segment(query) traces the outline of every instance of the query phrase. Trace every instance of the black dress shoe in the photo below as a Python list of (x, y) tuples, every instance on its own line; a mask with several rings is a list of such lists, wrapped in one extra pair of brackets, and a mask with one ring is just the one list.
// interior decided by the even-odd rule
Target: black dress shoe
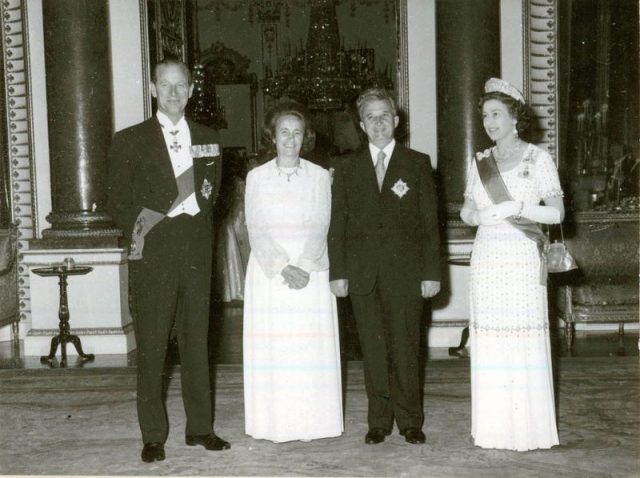
[(163, 444), (159, 442), (151, 442), (144, 445), (141, 455), (142, 461), (148, 463), (156, 461), (161, 461), (165, 459), (165, 453)]
[(220, 438), (213, 433), (206, 435), (187, 435), (185, 438), (185, 443), (190, 446), (201, 445), (208, 450), (218, 451), (230, 448), (230, 443)]
[(371, 428), (367, 433), (365, 437), (365, 444), (376, 444), (384, 442), (386, 436), (387, 436), (391, 433), (385, 429), (379, 428)]
[(424, 444), (426, 439), (425, 435), (420, 429), (416, 428), (408, 428), (403, 431), (399, 433), (405, 437), (406, 442), (413, 444)]

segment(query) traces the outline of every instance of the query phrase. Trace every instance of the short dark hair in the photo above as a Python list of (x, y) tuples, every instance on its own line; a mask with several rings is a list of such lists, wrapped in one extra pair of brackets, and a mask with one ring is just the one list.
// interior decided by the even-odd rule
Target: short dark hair
[(302, 122), (304, 129), (303, 142), (300, 154), (304, 154), (312, 150), (315, 142), (315, 134), (305, 107), (300, 103), (293, 101), (284, 101), (277, 104), (266, 114), (263, 128), (262, 139), (262, 145), (268, 154), (276, 151), (274, 140), (276, 136), (276, 127), (279, 120), (284, 116), (290, 115), (298, 118)]
[(152, 82), (155, 84), (157, 80), (157, 76), (159, 67), (164, 66), (170, 66), (172, 65), (180, 67), (185, 73), (188, 80), (188, 84), (191, 85), (192, 83), (192, 79), (191, 72), (187, 65), (182, 61), (174, 57), (165, 57), (155, 64), (152, 70)]
[(356, 101), (356, 105), (358, 113), (360, 120), (362, 120), (362, 111), (365, 106), (368, 102), (378, 100), (387, 101), (390, 105), (393, 112), (394, 116), (397, 115), (397, 107), (394, 99), (390, 93), (386, 89), (378, 87), (373, 87), (375, 88), (370, 88), (361, 92)]
[(531, 119), (531, 111), (528, 105), (521, 102), (510, 96), (500, 92), (490, 92), (482, 94), (478, 104), (479, 111), (482, 112), (483, 105), (490, 100), (497, 100), (504, 104), (507, 108), (510, 114), (516, 121), (516, 127), (519, 136), (526, 132), (529, 126)]

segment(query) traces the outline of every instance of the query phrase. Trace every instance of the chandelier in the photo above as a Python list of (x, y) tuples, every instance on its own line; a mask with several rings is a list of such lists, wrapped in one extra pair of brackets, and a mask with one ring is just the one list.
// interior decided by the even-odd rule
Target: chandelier
[(187, 109), (189, 116), (197, 122), (208, 126), (216, 130), (225, 129), (228, 127), (225, 117), (225, 111), (224, 106), (222, 106), (216, 93), (215, 84), (207, 80), (206, 76), (205, 65), (197, 60), (191, 70), (192, 76), (192, 80), (194, 87), (192, 96), (188, 104)]
[(207, 81), (207, 77), (205, 65), (201, 60), (197, 11), (198, 11), (198, 1), (195, 0), (194, 7), (193, 25), (194, 45), (194, 63), (191, 69), (192, 78), (192, 82), (194, 86), (191, 98), (187, 106), (187, 114), (195, 121), (208, 126), (216, 130), (225, 129), (228, 127), (225, 117), (225, 111), (224, 106), (222, 106), (216, 93), (215, 82)]
[(325, 110), (340, 109), (352, 102), (363, 89), (376, 86), (390, 89), (394, 86), (386, 67), (384, 72), (375, 71), (375, 50), (365, 46), (349, 49), (340, 44), (340, 36), (336, 12), (336, 0), (310, 0), (310, 18), (306, 49), (299, 48), (295, 52), (279, 59), (274, 72), (269, 65), (265, 67), (265, 77), (262, 85), (264, 93), (276, 99), (285, 96), (303, 103), (311, 110)]

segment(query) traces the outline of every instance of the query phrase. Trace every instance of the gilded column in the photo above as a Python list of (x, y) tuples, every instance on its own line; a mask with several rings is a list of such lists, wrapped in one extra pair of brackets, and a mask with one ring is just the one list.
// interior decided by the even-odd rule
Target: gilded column
[(477, 109), (478, 99), (483, 91), (484, 82), (491, 76), (500, 76), (500, 0), (436, 0), (437, 58), (437, 86), (438, 168), (441, 184), (441, 192), (449, 213), (456, 216), (463, 199), (467, 161), (478, 150), (487, 147), (490, 143), (483, 129), (481, 117)]
[(43, 231), (43, 239), (66, 240), (65, 245), (71, 242), (81, 247), (99, 247), (116, 244), (117, 231), (103, 208), (106, 192), (107, 153), (112, 135), (112, 102), (109, 45), (109, 29), (108, 0), (56, 0), (43, 2), (45, 61), (51, 178), (52, 212), (46, 217), (52, 228)]

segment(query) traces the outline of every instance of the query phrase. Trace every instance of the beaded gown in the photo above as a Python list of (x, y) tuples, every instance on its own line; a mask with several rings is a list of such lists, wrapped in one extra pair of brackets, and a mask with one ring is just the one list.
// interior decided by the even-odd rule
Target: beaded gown
[[(274, 159), (252, 171), (248, 174), (245, 205), (251, 252), (246, 276), (243, 333), (245, 420), (245, 432), (255, 438), (280, 442), (340, 436), (343, 430), (340, 355), (336, 303), (329, 287), (327, 240), (331, 204), (330, 177), (326, 170), (302, 158), (298, 170), (283, 170), (278, 168)], [(310, 280), (305, 288), (299, 290), (289, 289), (280, 273), (288, 263), (310, 271)]]
[[(505, 222), (498, 225), (478, 227), (471, 260), (470, 327), (472, 404), (472, 436), (477, 446), (521, 451), (551, 447), (558, 444), (555, 413), (547, 302), (547, 288), (540, 283), (540, 258), (536, 244), (517, 229)], [(536, 205), (544, 198), (562, 195), (556, 167), (548, 153), (529, 143), (519, 164), (501, 175), (514, 200)], [(473, 199), (479, 210), (492, 204), (479, 177), (476, 164), (472, 161), (469, 170), (465, 195)], [(487, 156), (488, 150), (478, 156)]]

